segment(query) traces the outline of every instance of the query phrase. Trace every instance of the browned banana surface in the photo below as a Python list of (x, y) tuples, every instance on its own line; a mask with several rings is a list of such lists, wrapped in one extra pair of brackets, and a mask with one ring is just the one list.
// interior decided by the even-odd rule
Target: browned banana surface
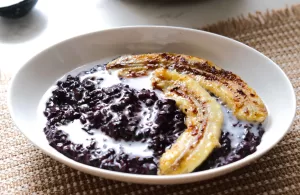
[(244, 120), (261, 122), (265, 120), (268, 114), (265, 106), (262, 100), (252, 88), (237, 75), (229, 71), (223, 69), (206, 60), (200, 58), (182, 54), (164, 53), (154, 53), (150, 54), (131, 55), (123, 56), (111, 62), (107, 66), (108, 69), (121, 69), (119, 73), (119, 77), (138, 77), (147, 75), (149, 72), (158, 68), (165, 68), (186, 74), (196, 79), (203, 88), (221, 98), (233, 112), (238, 119)]
[(159, 170), (158, 174), (162, 175), (179, 174), (192, 172), (196, 168), (206, 159), (213, 150), (215, 148), (219, 146), (219, 140), (221, 132), (221, 128), (223, 123), (223, 114), (220, 106), (216, 101), (206, 90), (202, 88), (196, 80), (187, 75), (183, 75), (175, 71), (171, 71), (166, 69), (160, 68), (153, 72), (152, 82), (154, 87), (163, 91), (166, 97), (170, 98), (175, 100), (178, 107), (186, 114), (185, 123), (187, 127), (185, 131), (180, 136), (172, 146), (162, 156), (159, 161)]

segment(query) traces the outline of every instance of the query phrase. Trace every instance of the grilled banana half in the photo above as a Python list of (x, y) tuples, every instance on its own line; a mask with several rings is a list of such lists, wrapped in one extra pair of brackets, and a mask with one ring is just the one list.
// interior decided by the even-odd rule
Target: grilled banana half
[(160, 159), (159, 164), (159, 169), (158, 174), (162, 175), (179, 174), (192, 172), (196, 168), (205, 160), (215, 147), (220, 146), (219, 141), (223, 119), (223, 114), (220, 106), (216, 101), (206, 90), (202, 88), (196, 80), (186, 75), (179, 74), (178, 72), (160, 68), (155, 71), (152, 78), (152, 82), (154, 87), (163, 91), (166, 97), (176, 100), (177, 105), (186, 115), (185, 121), (187, 128), (180, 136), (172, 146), (172, 147), (165, 152)]
[(241, 120), (246, 120), (252, 122), (263, 122), (268, 115), (267, 110), (263, 102), (254, 90), (250, 87), (240, 77), (229, 71), (220, 68), (208, 61), (200, 58), (186, 55), (169, 53), (154, 53), (152, 54), (130, 55), (121, 57), (111, 62), (107, 66), (108, 69), (121, 69), (119, 73), (119, 77), (134, 77), (145, 76), (149, 74), (149, 72), (159, 68), (164, 68), (182, 73), (194, 78), (200, 86), (217, 96), (231, 109), (236, 117)]
[(203, 59), (186, 55), (167, 53), (154, 53), (152, 54), (130, 55), (121, 57), (109, 63), (106, 67), (108, 69), (119, 69), (118, 73), (119, 77), (128, 78), (145, 76), (153, 73), (151, 79), (153, 87), (162, 91), (166, 97), (170, 98), (175, 100), (178, 107), (186, 114), (185, 123), (187, 127), (185, 130), (170, 148), (163, 154), (159, 160), (159, 175), (166, 175), (187, 173), (191, 172), (200, 165), (210, 154), (214, 148), (219, 147), (219, 142), (223, 120), (223, 114), (220, 104), (208, 93), (210, 92), (219, 97), (233, 112), (238, 119), (253, 122), (261, 122), (265, 120), (268, 114), (265, 106), (263, 102), (253, 89), (251, 88), (238, 76), (229, 71), (224, 70)]

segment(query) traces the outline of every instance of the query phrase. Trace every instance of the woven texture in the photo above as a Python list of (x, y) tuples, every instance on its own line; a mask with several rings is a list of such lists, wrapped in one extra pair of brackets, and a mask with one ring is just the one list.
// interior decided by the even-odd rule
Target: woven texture
[[(212, 194), (216, 195), (231, 194), (295, 194), (300, 194), (300, 101), (297, 97), (297, 115), (291, 129), (278, 145), (255, 163), (232, 173), (209, 181), (180, 185), (169, 186), (143, 185), (131, 184), (108, 180), (88, 175), (70, 168), (48, 157), (30, 143), (26, 139), (13, 124), (7, 109), (6, 100), (7, 81), (2, 79), (0, 86), (0, 194), (118, 194), (142, 195), (151, 194), (171, 194), (175, 195), (188, 194)], [(206, 27), (205, 30), (231, 37), (247, 44), (262, 52), (280, 65), (292, 82), (298, 97), (300, 96), (300, 5), (292, 8), (268, 13), (260, 13), (226, 21)]]

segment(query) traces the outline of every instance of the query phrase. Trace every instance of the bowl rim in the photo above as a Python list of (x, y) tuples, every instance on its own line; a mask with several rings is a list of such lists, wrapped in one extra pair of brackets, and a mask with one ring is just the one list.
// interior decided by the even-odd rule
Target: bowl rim
[[(288, 77), (282, 69), (274, 62), (269, 58), (255, 49), (245, 44), (228, 37), (205, 31), (190, 28), (170, 26), (150, 25), (138, 25), (136, 26), (124, 26), (95, 31), (75, 36), (53, 44), (41, 49), (40, 52), (33, 54), (15, 73), (12, 78), (8, 88), (8, 108), (14, 123), (17, 127), (26, 137), (32, 143), (44, 153), (56, 160), (77, 170), (93, 175), (115, 180), (124, 181), (129, 180), (135, 183), (152, 184), (166, 184), (164, 181), (168, 180), (170, 184), (183, 183), (187, 183), (198, 180), (201, 176), (211, 178), (210, 175), (214, 175), (214, 177), (234, 171), (251, 163), (259, 158), (273, 148), (286, 134), (292, 125), (296, 114), (296, 97), (294, 89)], [(22, 74), (22, 70), (26, 69), (35, 58), (54, 47), (79, 38), (87, 37), (105, 32), (119, 31), (126, 29), (143, 29), (147, 30), (156, 29), (162, 29), (177, 30), (185, 32), (191, 32), (224, 39), (240, 46), (245, 47), (266, 60), (272, 63), (274, 67), (281, 73), (293, 95), (291, 97), (292, 103), (293, 117), (287, 120), (288, 127), (284, 131), (280, 137), (279, 137), (266, 147), (240, 160), (221, 167), (202, 171), (177, 175), (143, 175), (119, 172), (102, 169), (83, 164), (75, 161), (65, 156), (61, 157), (43, 149), (37, 145), (23, 132), (21, 127), (16, 122), (16, 115), (13, 110), (12, 99), (12, 92), (18, 75)]]

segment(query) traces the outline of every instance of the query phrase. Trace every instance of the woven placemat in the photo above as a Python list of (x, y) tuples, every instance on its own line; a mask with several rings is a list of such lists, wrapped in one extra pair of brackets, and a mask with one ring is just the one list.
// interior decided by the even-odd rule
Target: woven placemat
[[(171, 194), (175, 195), (188, 194), (212, 194), (216, 195), (233, 194), (296, 194), (300, 195), (300, 116), (299, 101), (297, 97), (297, 114), (293, 126), (281, 142), (266, 155), (253, 164), (227, 175), (208, 181), (182, 185), (166, 186), (128, 184), (94, 177), (72, 169), (50, 158), (34, 147), (18, 130), (13, 124), (7, 109), (6, 100), (7, 80), (2, 78), (0, 85), (0, 194), (117, 194), (144, 195), (148, 194), (163, 195)], [(205, 30), (231, 37), (247, 44), (262, 52), (280, 65), (290, 78), (292, 82), (298, 97), (300, 96), (300, 5), (288, 9), (264, 13), (260, 13), (226, 21), (206, 27)]]

